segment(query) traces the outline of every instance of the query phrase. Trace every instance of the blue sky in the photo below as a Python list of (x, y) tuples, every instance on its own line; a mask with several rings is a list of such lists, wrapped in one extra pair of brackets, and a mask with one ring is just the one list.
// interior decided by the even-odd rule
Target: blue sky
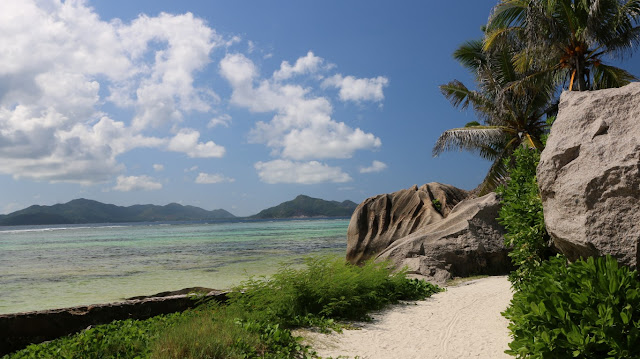
[[(495, 0), (453, 1), (309, 1), (95, 0), (91, 1), (3, 0), (0, 6), (0, 211), (6, 213), (34, 204), (56, 204), (82, 197), (119, 205), (182, 203), (209, 209), (223, 208), (241, 217), (304, 194), (325, 199), (361, 201), (368, 197), (434, 181), (472, 190), (483, 178), (489, 164), (470, 154), (454, 152), (432, 159), (430, 150), (441, 132), (473, 120), (475, 115), (452, 108), (437, 87), (455, 78), (471, 85), (470, 76), (450, 56), (461, 42), (479, 37)], [(640, 69), (636, 58), (622, 65), (637, 76)]]

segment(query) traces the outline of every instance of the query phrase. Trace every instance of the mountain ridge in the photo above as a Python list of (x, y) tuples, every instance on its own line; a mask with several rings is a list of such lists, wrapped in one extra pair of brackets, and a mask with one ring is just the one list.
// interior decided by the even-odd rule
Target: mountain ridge
[(293, 200), (284, 202), (276, 206), (268, 208), (248, 218), (270, 219), (268, 218), (298, 218), (321, 217), (350, 217), (357, 206), (355, 202), (348, 200), (342, 202), (334, 201), (328, 201), (304, 195), (299, 195)]
[(33, 205), (21, 210), (0, 216), (0, 225), (25, 225), (50, 224), (112, 223), (167, 221), (194, 220), (221, 219), (237, 218), (236, 216), (223, 209), (208, 211), (198, 207), (181, 205), (176, 203), (171, 203), (163, 206), (148, 204), (144, 205), (120, 206), (100, 202), (83, 198), (78, 198), (62, 204), (56, 204), (49, 206)]
[(74, 199), (66, 203), (60, 203), (52, 205), (32, 205), (24, 209), (0, 216), (0, 226), (29, 225), (77, 224), (98, 223), (122, 223), (170, 221), (214, 220), (239, 218), (260, 219), (269, 219), (339, 217), (350, 217), (357, 206), (355, 202), (348, 200), (342, 202), (334, 201), (328, 201), (299, 194), (294, 200), (284, 202), (276, 206), (265, 209), (254, 215), (246, 217), (238, 217), (223, 209), (218, 209), (210, 211), (190, 205), (182, 205), (174, 202), (166, 205), (140, 204), (128, 206), (120, 206), (83, 198)]

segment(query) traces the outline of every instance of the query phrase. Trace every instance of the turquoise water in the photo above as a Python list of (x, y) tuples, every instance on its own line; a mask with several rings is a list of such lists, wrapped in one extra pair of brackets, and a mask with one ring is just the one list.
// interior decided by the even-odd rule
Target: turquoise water
[(153, 223), (114, 225), (88, 225), (0, 227), (0, 314), (118, 301), (124, 298), (195, 286), (223, 289), (229, 288), (252, 276), (272, 274), (283, 263), (297, 265), (306, 254), (345, 254), (348, 219), (314, 219), (312, 220), (242, 221), (214, 223)]

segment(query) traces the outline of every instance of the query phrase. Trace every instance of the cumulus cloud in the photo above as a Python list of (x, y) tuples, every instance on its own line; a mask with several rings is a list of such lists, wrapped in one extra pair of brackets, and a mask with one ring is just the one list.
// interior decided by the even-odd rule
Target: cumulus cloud
[[(191, 14), (173, 15), (163, 13), (154, 17), (142, 15), (128, 24), (117, 19), (106, 23), (83, 1), (67, 1), (3, 0), (0, 4), (0, 148), (0, 173), (39, 180), (72, 182), (86, 184), (109, 181), (125, 168), (116, 157), (138, 147), (152, 147), (163, 149), (173, 143), (172, 151), (179, 148), (192, 157), (216, 157), (225, 151), (211, 141), (179, 146), (180, 139), (148, 136), (150, 129), (157, 136), (185, 118), (185, 113), (212, 113), (220, 98), (211, 89), (195, 87), (194, 74), (210, 64), (210, 54), (215, 48), (225, 46), (226, 41), (204, 22)], [(117, 106), (131, 116), (115, 120), (106, 110)]]
[(117, 183), (113, 190), (124, 192), (146, 190), (144, 191), (154, 190), (158, 190), (162, 188), (162, 184), (154, 181), (151, 177), (143, 175), (144, 176), (121, 176), (123, 175), (117, 177)]
[(160, 164), (153, 164), (153, 169), (157, 172), (163, 171), (164, 169), (164, 165)]
[[(332, 120), (333, 107), (327, 98), (312, 95), (310, 89), (294, 84), (283, 83), (272, 79), (261, 79), (254, 63), (242, 54), (229, 54), (220, 62), (220, 75), (230, 83), (232, 88), (231, 103), (246, 108), (253, 112), (267, 113), (272, 112), (276, 114), (270, 122), (259, 121), (248, 136), (251, 143), (263, 143), (272, 149), (272, 155), (297, 160), (333, 158), (350, 158), (356, 150), (373, 149), (382, 146), (379, 138), (358, 128), (354, 129), (343, 122)], [(296, 66), (284, 66), (280, 69), (290, 74), (295, 72), (296, 67), (301, 71), (310, 66), (297, 64), (307, 64), (317, 57), (311, 53), (295, 62)], [(279, 77), (286, 78), (283, 74)], [(275, 76), (281, 72), (276, 72)]]
[(384, 163), (380, 161), (374, 160), (371, 165), (372, 166), (365, 167), (361, 167), (360, 169), (360, 173), (371, 173), (380, 172), (386, 169), (388, 166)]
[(288, 79), (295, 75), (304, 74), (314, 73), (318, 71), (324, 60), (321, 58), (314, 55), (310, 50), (305, 57), (301, 57), (297, 60), (293, 66), (287, 61), (282, 61), (280, 69), (273, 74), (273, 78), (276, 80), (281, 80)]
[(195, 180), (195, 183), (200, 184), (214, 184), (218, 183), (229, 182), (230, 183), (235, 181), (235, 179), (227, 177), (223, 175), (219, 174), (212, 174), (204, 173), (200, 172)]
[(168, 149), (172, 151), (185, 153), (192, 158), (199, 158), (222, 157), (225, 153), (225, 148), (215, 144), (212, 140), (205, 143), (198, 142), (200, 134), (197, 130), (191, 129), (181, 129), (169, 142)]
[(301, 162), (296, 162), (288, 160), (275, 160), (267, 162), (257, 162), (254, 166), (257, 171), (259, 176), (262, 181), (270, 184), (283, 183), (306, 184), (314, 184), (326, 182), (342, 183), (351, 181), (352, 179), (348, 174), (343, 172), (339, 167), (332, 167), (317, 161)]
[(383, 88), (388, 86), (389, 81), (386, 77), (380, 76), (373, 78), (356, 78), (352, 76), (343, 77), (340, 73), (333, 76), (328, 78), (323, 81), (323, 86), (328, 87), (334, 87), (339, 89), (339, 96), (342, 101), (352, 101), (356, 102), (367, 101), (371, 101), (378, 102), (383, 100), (384, 98)]

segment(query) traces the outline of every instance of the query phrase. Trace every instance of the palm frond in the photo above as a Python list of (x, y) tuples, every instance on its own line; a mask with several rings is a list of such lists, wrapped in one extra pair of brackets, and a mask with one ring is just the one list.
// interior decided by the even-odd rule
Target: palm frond
[(637, 79), (634, 75), (620, 68), (603, 64), (599, 64), (592, 69), (593, 75), (593, 85), (594, 89), (614, 88), (623, 86)]
[(510, 157), (514, 150), (517, 139), (512, 139), (508, 145), (500, 152), (494, 161), (482, 182), (478, 187), (478, 195), (482, 196), (495, 190), (500, 183), (505, 179), (508, 174), (508, 170), (505, 164), (505, 160)]
[(465, 150), (473, 152), (480, 152), (483, 147), (490, 146), (504, 141), (505, 137), (504, 127), (496, 126), (472, 126), (470, 127), (456, 128), (445, 131), (440, 135), (433, 148), (432, 155), (436, 157), (445, 151), (449, 151), (454, 149)]
[(446, 84), (440, 86), (441, 93), (447, 98), (454, 107), (458, 107), (466, 110), (471, 104), (475, 110), (481, 112), (485, 109), (490, 109), (492, 106), (491, 102), (476, 91), (470, 90), (461, 82), (457, 80), (454, 80)]
[(487, 27), (487, 32), (492, 32), (498, 29), (503, 29), (511, 27), (514, 24), (522, 23), (526, 19), (529, 1), (525, 0), (503, 0), (495, 6), (489, 20)]
[(453, 57), (459, 62), (466, 68), (472, 72), (476, 72), (479, 67), (486, 65), (487, 60), (485, 54), (482, 50), (482, 40), (472, 40), (464, 43), (459, 48), (454, 51)]

